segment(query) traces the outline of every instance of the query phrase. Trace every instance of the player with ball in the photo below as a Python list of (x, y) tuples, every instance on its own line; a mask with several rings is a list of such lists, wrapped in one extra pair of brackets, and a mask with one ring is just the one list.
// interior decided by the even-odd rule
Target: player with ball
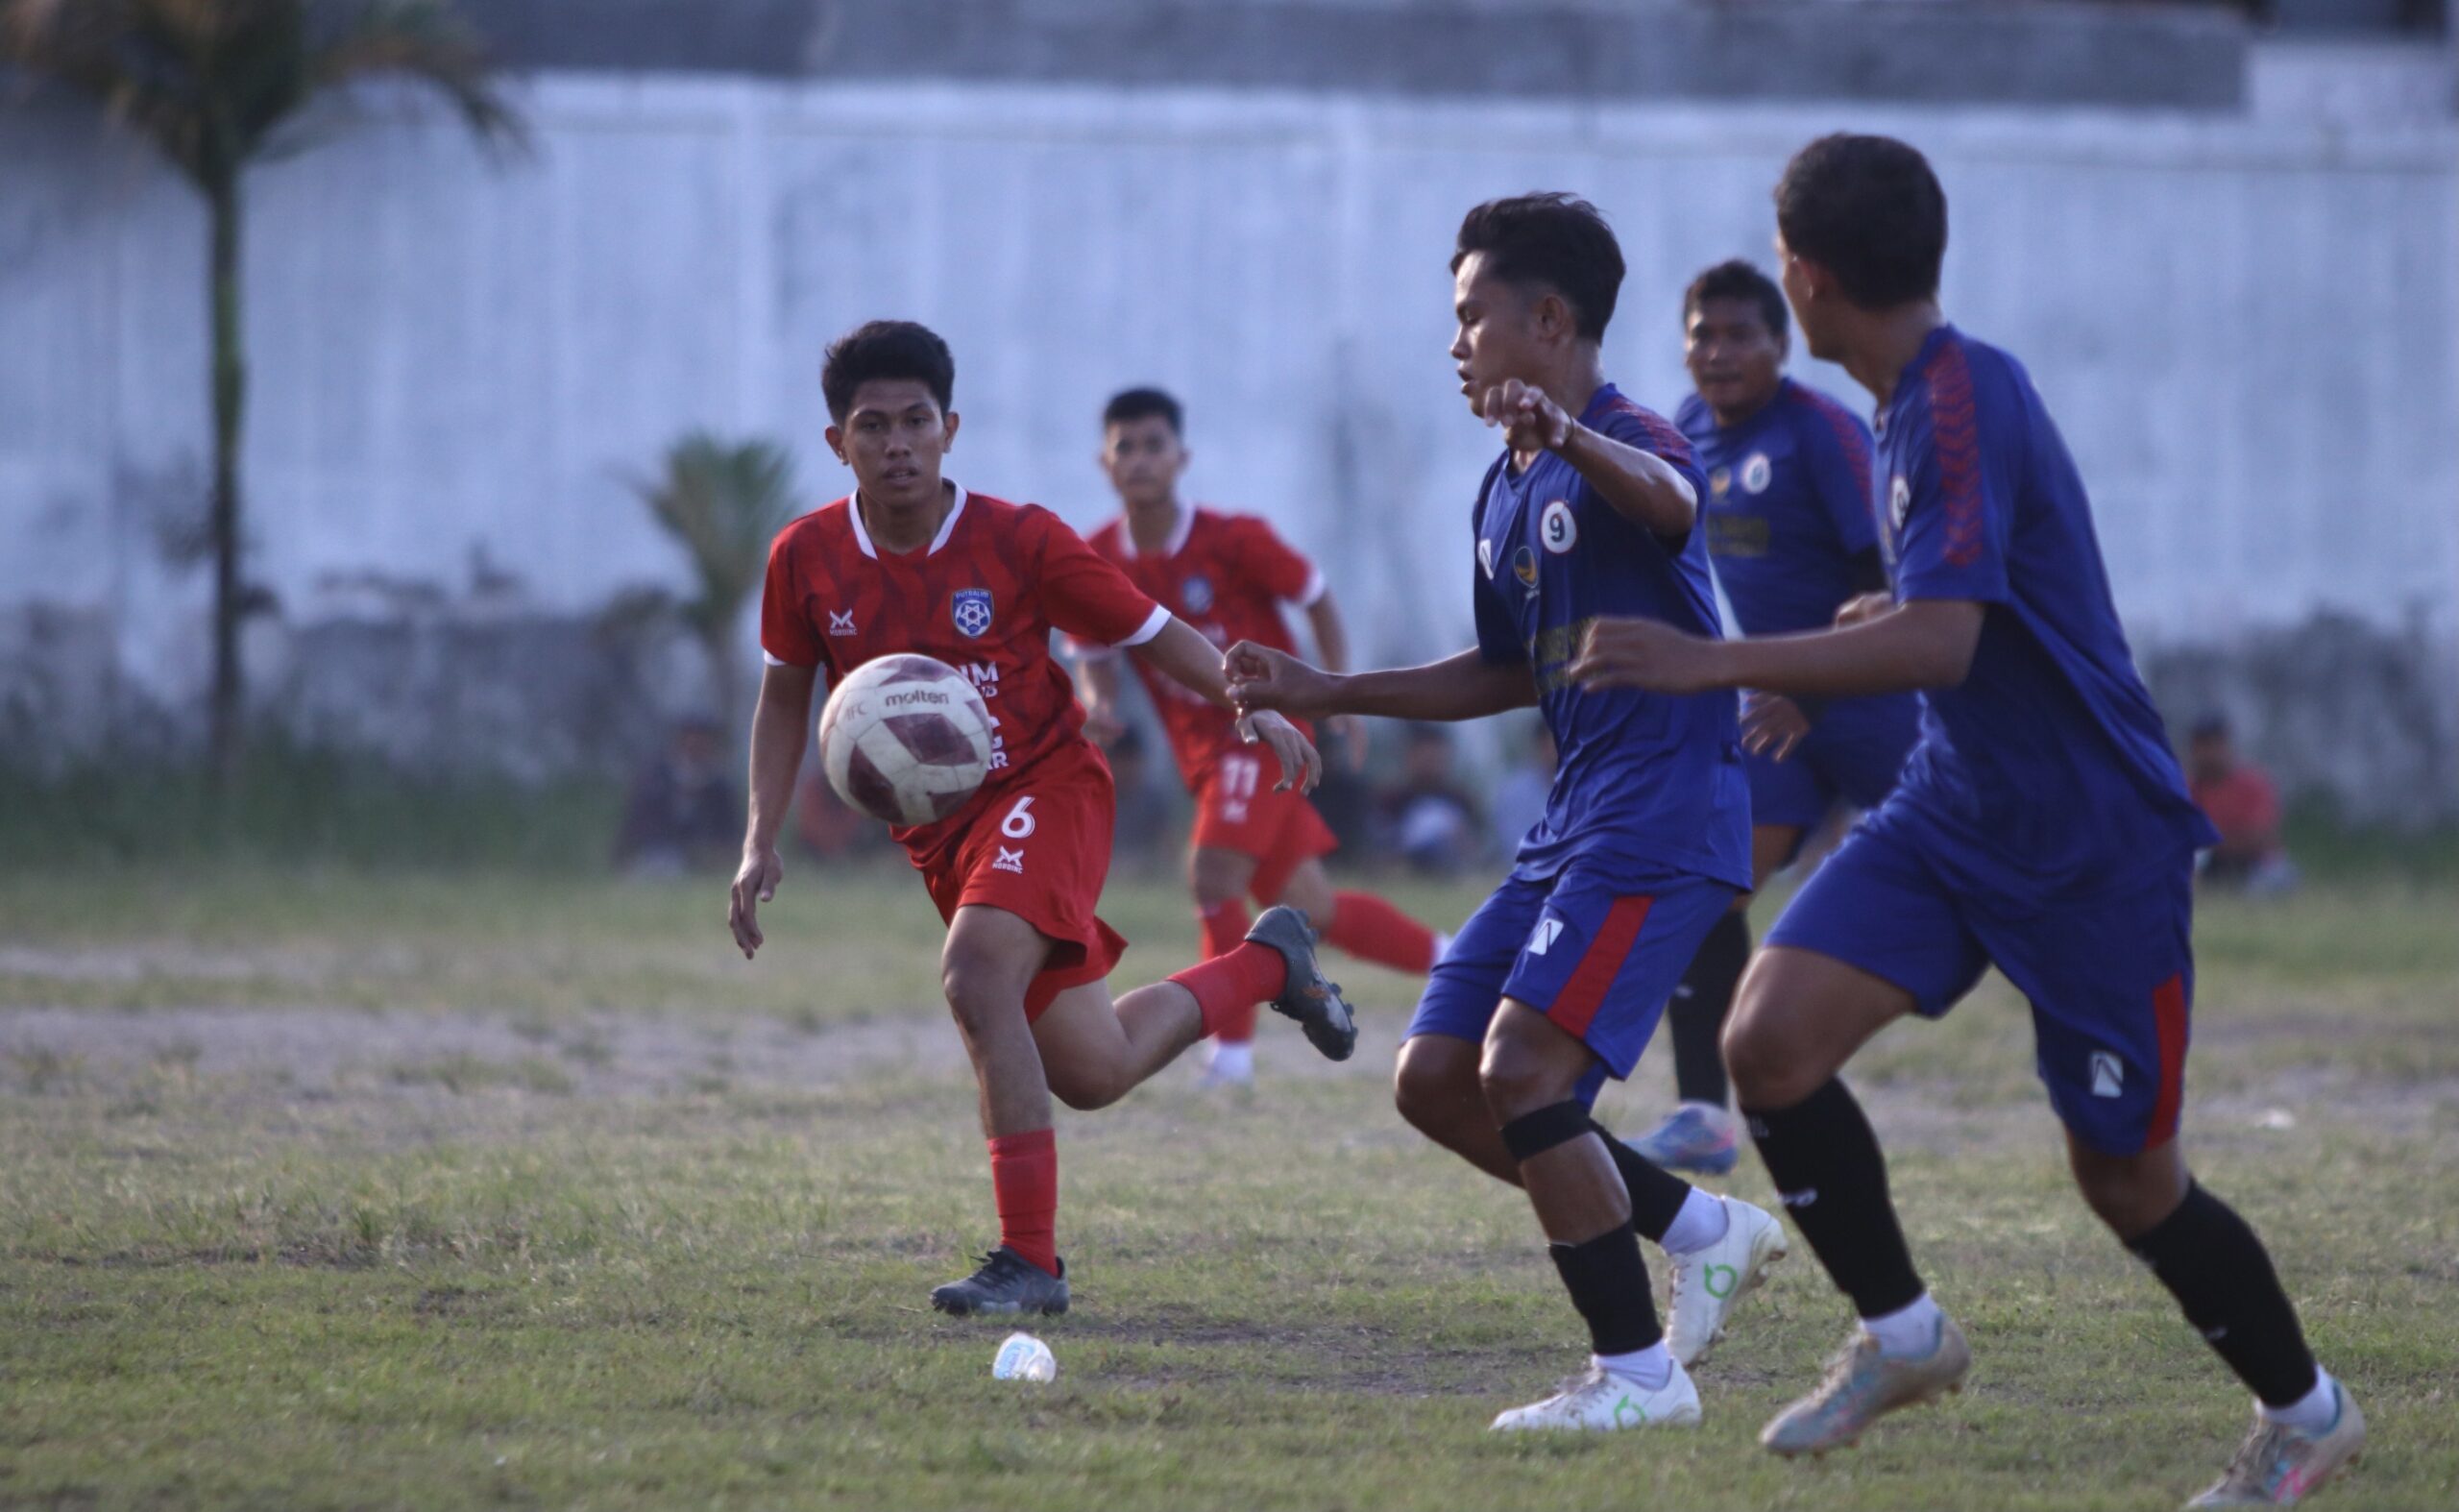
[[(949, 347), (919, 324), (884, 321), (864, 325), (829, 347), (822, 377), (830, 448), (855, 474), (856, 492), (789, 524), (772, 546), (761, 618), (766, 669), (754, 721), (745, 856), (732, 888), (730, 926), (747, 959), (765, 942), (757, 915), (783, 877), (775, 844), (803, 758), (820, 674), (836, 688), (821, 734), (830, 778), (852, 802), (891, 822), (947, 925), (941, 982), (978, 1077), (1002, 1238), (974, 1275), (933, 1291), (933, 1305), (952, 1314), (1062, 1312), (1069, 1285), (1056, 1249), (1057, 1164), (1051, 1096), (1080, 1110), (1111, 1104), (1230, 1017), (1270, 1000), (1330, 1060), (1347, 1059), (1356, 1040), (1350, 1010), (1318, 968), (1305, 917), (1286, 907), (1264, 913), (1239, 948), (1112, 1001), (1106, 981), (1127, 942), (1094, 915), (1110, 856), (1115, 794), (1107, 763), (1086, 740), (1069, 674), (1050, 654), (1052, 630), (1126, 650), (1216, 705), (1230, 706), (1217, 648), (1147, 597), (1048, 510), (971, 494), (942, 476), (942, 462), (959, 430)], [(1259, 712), (1245, 732), (1275, 753), (1281, 788), (1311, 789), (1322, 773), (1317, 750), (1284, 717)]]

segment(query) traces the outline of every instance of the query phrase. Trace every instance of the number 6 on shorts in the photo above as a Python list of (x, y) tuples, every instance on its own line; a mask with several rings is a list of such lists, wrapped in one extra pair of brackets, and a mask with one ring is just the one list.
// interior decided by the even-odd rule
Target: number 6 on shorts
[(1035, 798), (1029, 794), (1020, 797), (1008, 813), (1000, 826), (1000, 833), (1007, 838), (1020, 840), (1028, 838), (1035, 833), (1036, 822), (1031, 811)]

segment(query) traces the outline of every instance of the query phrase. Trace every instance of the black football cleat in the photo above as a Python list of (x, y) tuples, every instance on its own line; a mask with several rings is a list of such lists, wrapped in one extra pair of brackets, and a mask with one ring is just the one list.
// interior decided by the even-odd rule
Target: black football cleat
[(1057, 1315), (1068, 1311), (1070, 1297), (1062, 1259), (1058, 1274), (1044, 1271), (1003, 1244), (986, 1255), (982, 1266), (969, 1278), (935, 1288), (930, 1297), (936, 1309), (956, 1316), (1017, 1314)]
[(1304, 913), (1287, 906), (1277, 906), (1264, 912), (1244, 939), (1274, 949), (1282, 957), (1287, 970), (1284, 989), (1270, 1004), (1276, 1011), (1299, 1022), (1311, 1044), (1329, 1061), (1343, 1061), (1352, 1056), (1358, 1036), (1352, 1013), (1337, 987), (1322, 974), (1316, 953), (1316, 937)]

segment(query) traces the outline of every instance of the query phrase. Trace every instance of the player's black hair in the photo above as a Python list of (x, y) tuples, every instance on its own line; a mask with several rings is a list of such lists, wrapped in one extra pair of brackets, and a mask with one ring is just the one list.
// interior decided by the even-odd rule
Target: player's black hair
[(842, 424), (863, 382), (882, 379), (908, 379), (923, 383), (943, 412), (952, 408), (955, 363), (947, 343), (928, 328), (911, 321), (876, 320), (862, 325), (831, 344), (825, 352), (821, 379), (823, 399), (832, 420)]
[(1104, 427), (1157, 416), (1166, 421), (1174, 435), (1183, 436), (1183, 410), (1181, 404), (1168, 392), (1154, 386), (1138, 386), (1119, 392), (1108, 401), (1103, 415)]
[(1789, 320), (1787, 304), (1781, 288), (1748, 260), (1736, 258), (1718, 264), (1700, 273), (1685, 290), (1682, 310), (1686, 326), (1691, 315), (1709, 300), (1727, 299), (1755, 301), (1769, 331), (1781, 342), (1787, 337)]
[(1947, 203), (1941, 186), (1923, 155), (1903, 141), (1877, 135), (1835, 134), (1812, 141), (1790, 159), (1774, 193), (1778, 227), (1789, 250), (1832, 271), (1849, 302), (1866, 309), (1886, 309), (1936, 295), (1948, 234)]
[(1600, 341), (1613, 315), (1626, 268), (1617, 238), (1601, 212), (1587, 201), (1566, 193), (1548, 192), (1491, 200), (1469, 210), (1459, 229), (1451, 268), (1454, 273), (1471, 253), (1484, 253), (1489, 273), (1516, 285), (1542, 284), (1559, 294), (1571, 308), (1579, 336)]

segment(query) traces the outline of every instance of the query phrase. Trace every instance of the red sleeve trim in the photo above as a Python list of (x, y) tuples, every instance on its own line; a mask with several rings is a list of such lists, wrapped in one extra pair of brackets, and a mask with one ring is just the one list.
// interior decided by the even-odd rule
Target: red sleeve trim
[(1860, 479), (1863, 499), (1866, 507), (1871, 498), (1873, 470), (1872, 455), (1863, 428), (1841, 405), (1813, 390), (1797, 387), (1791, 390), (1795, 402), (1816, 414), (1826, 425), (1845, 456), (1848, 465)]
[(1967, 359), (1960, 345), (1951, 340), (1941, 345), (1924, 373), (1946, 518), (1943, 558), (1952, 566), (1968, 567), (1980, 559), (1984, 541), (1982, 476), (1973, 384)]
[(1668, 461), (1695, 467), (1695, 459), (1689, 439), (1678, 428), (1659, 415), (1625, 397), (1619, 396), (1608, 402), (1607, 413), (1622, 415), (1638, 423), (1645, 438), (1646, 449)]

